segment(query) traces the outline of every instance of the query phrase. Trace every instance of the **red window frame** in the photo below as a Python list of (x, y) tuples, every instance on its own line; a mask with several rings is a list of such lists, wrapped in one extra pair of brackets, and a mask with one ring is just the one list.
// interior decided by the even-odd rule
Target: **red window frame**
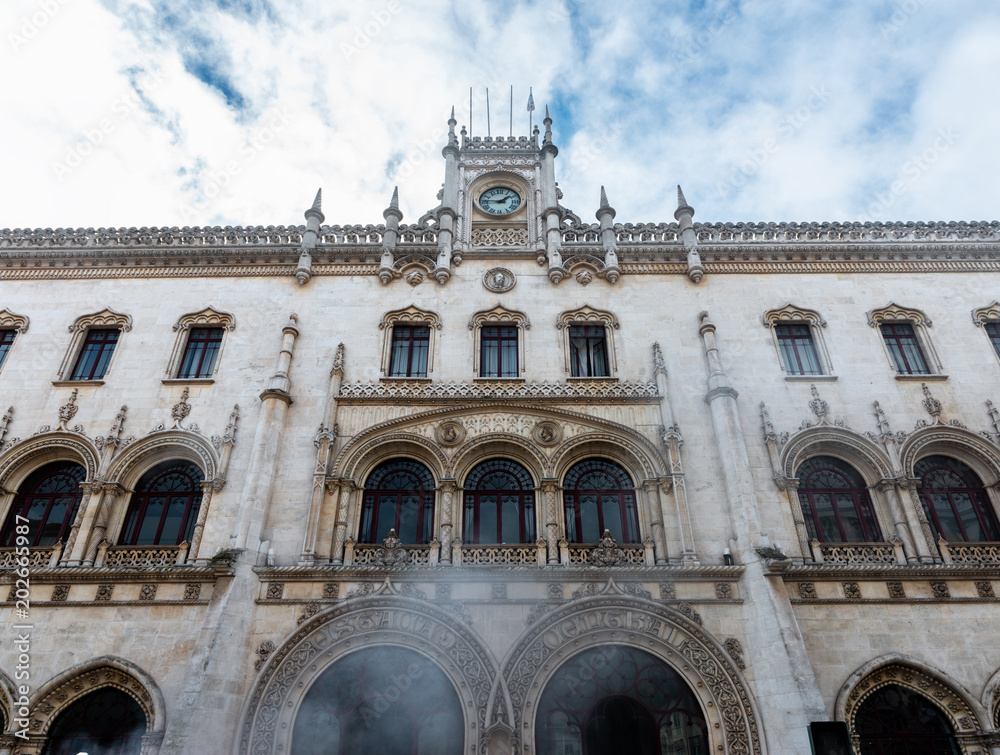
[(429, 357), (429, 350), (430, 328), (426, 326), (397, 325), (393, 327), (390, 355), (389, 377), (426, 377)]
[(790, 375), (822, 375), (823, 371), (811, 328), (807, 323), (790, 323), (775, 325), (775, 331), (786, 372)]
[[(510, 460), (495, 459), (480, 463), (469, 473), (465, 485), (463, 527), (464, 531), (463, 542), (471, 544), (531, 543), (535, 541), (535, 505), (534, 484), (529, 472), (521, 465)], [(504, 509), (513, 503), (517, 512), (517, 540), (504, 540)], [(496, 507), (496, 526), (494, 533), (482, 532), (483, 506)], [(508, 520), (507, 525), (508, 531), (513, 528)]]
[[(994, 322), (987, 322), (984, 327), (992, 345), (994, 348), (998, 356), (1000, 356), (1000, 323)], [(2, 360), (0, 360), (0, 364), (2, 364)]]
[(71, 380), (99, 380), (103, 379), (121, 333), (118, 329), (99, 329), (93, 328), (88, 330), (72, 373)]
[[(483, 326), (480, 335), (480, 377), (493, 378), (507, 378), (518, 377), (519, 373), (518, 342), (518, 329), (516, 325), (501, 325), (499, 326)], [(496, 358), (495, 363), (491, 356), (491, 352), (495, 353)]]
[[(955, 528), (965, 542), (1000, 542), (1000, 525), (981, 481), (972, 469), (956, 459), (939, 455), (925, 457), (919, 460), (914, 467), (914, 472), (920, 479), (919, 495), (927, 515), (938, 535), (948, 540)], [(970, 506), (981, 532), (989, 536), (982, 539), (970, 539), (968, 529), (962, 517), (962, 506)], [(962, 480), (963, 485), (933, 485), (937, 481), (942, 481), (951, 475)], [(947, 534), (942, 526), (942, 515), (948, 516), (954, 527), (949, 527)], [(948, 508), (942, 511), (937, 504), (942, 503), (947, 500)]]
[(2, 367), (12, 346), (16, 336), (17, 331), (13, 329), (0, 329), (0, 367)]
[(204, 379), (212, 377), (221, 347), (224, 332), (223, 328), (207, 327), (190, 328), (186, 346), (177, 375), (177, 379)]
[[(403, 543), (427, 544), (431, 540), (433, 529), (434, 499), (434, 479), (430, 472), (423, 464), (407, 459), (391, 459), (379, 465), (368, 477), (363, 495), (359, 543), (380, 543), (387, 535), (387, 528), (378, 526), (380, 521), (389, 522)], [(403, 509), (413, 503), (414, 530), (409, 532), (409, 524), (404, 528)], [(394, 507), (388, 517), (382, 510), (383, 505)], [(404, 481), (406, 486), (400, 485)]]
[[(818, 456), (809, 459), (800, 466), (797, 475), (799, 482), (799, 499), (809, 536), (821, 542), (882, 542), (884, 538), (881, 534), (874, 508), (863, 479), (851, 466), (834, 457)], [(849, 503), (857, 518), (863, 539), (848, 538), (841, 508), (841, 503)], [(831, 511), (839, 536), (837, 540), (829, 539), (823, 525), (830, 516)], [(830, 500), (830, 512), (820, 515), (821, 501), (824, 497)], [(829, 481), (839, 478), (843, 485), (829, 485)]]
[(609, 377), (610, 373), (606, 335), (606, 331), (604, 325), (570, 325), (569, 330), (571, 373), (572, 377)]
[[(18, 516), (29, 518), (29, 547), (47, 547), (66, 539), (82, 498), (82, 491), (79, 486), (85, 479), (86, 473), (83, 467), (73, 462), (63, 461), (45, 465), (28, 476), (20, 486), (9, 511), (0, 542), (4, 548), (16, 545)], [(49, 519), (54, 506), (70, 498), (56, 532), (52, 534)], [(44, 509), (40, 519), (30, 520), (31, 508), (44, 503)], [(45, 489), (47, 482), (50, 489)], [(50, 534), (46, 534), (47, 527)]]
[(880, 326), (880, 330), (897, 372), (904, 375), (932, 374), (912, 324), (905, 322), (895, 322), (893, 323), (884, 323)]
[[(119, 545), (177, 545), (190, 540), (202, 501), (203, 491), (200, 485), (205, 478), (198, 466), (190, 462), (171, 460), (159, 464), (144, 474), (131, 498), (119, 540)], [(152, 542), (140, 542), (146, 518), (149, 514), (150, 504), (162, 506)], [(177, 506), (183, 507), (174, 542), (163, 542), (165, 526), (172, 510), (176, 511)], [(184, 487), (176, 488), (177, 483), (182, 483)]]
[[(589, 508), (592, 502), (596, 508), (597, 528), (598, 539), (605, 530), (610, 530), (618, 543), (640, 543), (640, 536), (634, 486), (628, 473), (619, 465), (603, 459), (589, 459), (577, 463), (568, 471), (564, 483), (564, 508), (566, 523), (566, 540), (572, 543), (597, 542), (597, 540), (585, 540), (585, 508)], [(605, 516), (605, 508), (617, 511), (617, 516)]]

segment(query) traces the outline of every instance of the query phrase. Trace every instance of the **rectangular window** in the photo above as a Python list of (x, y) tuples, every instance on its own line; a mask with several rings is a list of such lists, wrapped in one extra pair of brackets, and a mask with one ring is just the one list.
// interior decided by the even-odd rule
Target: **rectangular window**
[(403, 326), (397, 325), (393, 327), (389, 377), (427, 377), (427, 369), (430, 331), (428, 326)]
[[(985, 327), (986, 331), (991, 343), (996, 351), (998, 356), (1000, 356), (1000, 323), (994, 322), (986, 322)], [(0, 364), (2, 364), (2, 357), (0, 357)]]
[(575, 325), (569, 328), (571, 375), (575, 377), (608, 377), (609, 375), (605, 334), (605, 326)]
[(818, 357), (810, 326), (806, 324), (783, 324), (775, 327), (777, 337), (782, 357), (787, 374), (792, 375), (819, 375), (823, 374)]
[(214, 328), (200, 327), (191, 329), (189, 335), (184, 355), (177, 375), (178, 379), (203, 379), (212, 377), (223, 338), (223, 328)]
[(4, 363), (7, 355), (14, 341), (16, 331), (12, 329), (4, 329), (0, 331), (0, 368)]
[(880, 327), (886, 346), (890, 354), (897, 373), (904, 375), (925, 374), (931, 374), (921, 349), (912, 325), (908, 323), (900, 323), (884, 323)]
[(72, 380), (101, 380), (104, 376), (119, 337), (119, 329), (92, 329), (87, 332), (85, 340), (71, 377)]
[(518, 363), (517, 344), (518, 330), (516, 326), (487, 326), (482, 328), (481, 335), (481, 348), (480, 377), (489, 378), (513, 378), (518, 377)]

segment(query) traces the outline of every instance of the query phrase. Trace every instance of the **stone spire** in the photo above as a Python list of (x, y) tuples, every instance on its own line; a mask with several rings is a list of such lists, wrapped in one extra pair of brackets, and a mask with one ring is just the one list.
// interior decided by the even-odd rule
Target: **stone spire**
[(679, 184), (677, 190), (678, 206), (673, 215), (678, 222), (683, 243), (687, 251), (687, 274), (693, 282), (698, 283), (704, 277), (704, 269), (701, 263), (700, 255), (697, 250), (697, 238), (693, 228), (693, 222), (694, 208), (689, 205)]
[(311, 252), (316, 246), (321, 224), (326, 219), (321, 209), (322, 199), (322, 189), (319, 188), (312, 205), (305, 211), (304, 216), (307, 222), (307, 226), (302, 242), (299, 262), (295, 274), (296, 280), (302, 286), (311, 279)]
[[(545, 231), (545, 255), (548, 261), (548, 276), (553, 283), (558, 283), (565, 277), (566, 272), (562, 265), (561, 249), (561, 233), (559, 229), (560, 213), (558, 203), (554, 167), (554, 159), (558, 153), (558, 148), (552, 143), (551, 118), (546, 104), (545, 118), (543, 122), (545, 126), (545, 133), (542, 147), (540, 151), (542, 164), (541, 177), (542, 201), (542, 214)], [(538, 258), (539, 264), (544, 264), (545, 260), (540, 251)]]
[(546, 106), (545, 117), (542, 124), (545, 126), (545, 131), (543, 141), (543, 146), (552, 144), (552, 129), (551, 131), (552, 120), (549, 114), (548, 104)]
[(398, 186), (395, 186), (389, 205), (383, 212), (383, 216), (386, 222), (386, 227), (383, 235), (382, 252), (378, 275), (381, 283), (386, 284), (392, 281), (395, 276), (393, 249), (394, 251), (398, 238), (398, 228), (403, 215), (399, 208), (398, 199)]
[(602, 244), (605, 254), (605, 267), (603, 274), (611, 284), (615, 283), (620, 276), (620, 272), (616, 250), (616, 235), (614, 229), (613, 220), (617, 212), (610, 206), (604, 186), (601, 186), (600, 199), (600, 206), (596, 213), (596, 217), (600, 223)]
[(455, 117), (455, 108), (452, 106), (450, 117), (448, 121), (449, 129), (449, 134), (448, 145), (451, 146), (453, 145), (457, 147), (458, 143), (457, 137), (455, 131), (455, 127), (457, 124)]

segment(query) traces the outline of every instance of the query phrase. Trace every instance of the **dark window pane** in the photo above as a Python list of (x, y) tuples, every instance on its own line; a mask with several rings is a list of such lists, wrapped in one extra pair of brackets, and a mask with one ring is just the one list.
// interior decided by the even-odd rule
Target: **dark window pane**
[(800, 466), (797, 475), (799, 482), (799, 499), (809, 535), (822, 542), (877, 542), (882, 540), (873, 507), (863, 479), (858, 472), (844, 462), (833, 457), (820, 456), (811, 458)]
[(49, 733), (45, 753), (53, 755), (74, 755), (84, 752), (101, 755), (139, 755), (143, 748), (142, 739), (146, 732), (146, 718), (138, 702), (128, 694), (112, 687), (105, 687), (88, 694), (73, 703), (58, 715)]
[(389, 375), (393, 377), (426, 377), (429, 340), (429, 328), (425, 326), (406, 326), (398, 325), (393, 328)]
[(517, 328), (508, 326), (487, 326), (482, 328), (480, 336), (481, 342), (480, 377), (518, 377)]
[(510, 460), (494, 459), (479, 464), (471, 470), (464, 484), (465, 491), (464, 530), (467, 534), (465, 542), (483, 544), (532, 542), (534, 538), (533, 482), (531, 476), (523, 466)]
[(929, 519), (936, 531), (948, 541), (984, 542), (1000, 540), (1000, 530), (995, 513), (979, 477), (971, 468), (956, 459), (943, 456), (929, 456), (918, 461), (914, 468), (915, 474), (922, 480), (918, 491)]
[(223, 336), (223, 328), (191, 328), (183, 359), (177, 377), (183, 379), (202, 379), (212, 377)]
[(190, 538), (201, 505), (203, 475), (200, 469), (191, 462), (172, 460), (157, 465), (145, 473), (137, 485), (130, 501), (125, 523), (119, 541), (119, 545), (177, 545)]
[[(638, 524), (633, 483), (627, 472), (617, 464), (600, 459), (589, 459), (574, 465), (567, 473), (564, 483), (564, 503), (567, 521), (567, 538), (569, 542), (586, 543), (596, 543), (607, 528), (620, 543), (636, 543), (641, 540)], [(574, 516), (578, 522), (575, 528), (571, 520)]]
[(119, 331), (115, 329), (91, 329), (87, 333), (71, 379), (76, 380), (96, 380), (103, 379), (105, 373), (119, 336)]
[(787, 324), (776, 326), (776, 332), (786, 371), (789, 375), (818, 375), (822, 374), (816, 349), (810, 327), (806, 324)]
[(880, 329), (896, 370), (899, 374), (931, 374), (921, 350), (912, 325), (908, 323), (886, 323), (881, 325)]
[(571, 374), (575, 377), (605, 377), (609, 376), (606, 353), (605, 326), (575, 325), (569, 328)]
[(425, 544), (431, 541), (433, 524), (434, 480), (428, 469), (420, 463), (405, 459), (392, 459), (381, 464), (370, 473), (366, 482), (361, 530), (359, 534), (359, 543), (379, 543), (387, 536), (389, 529), (395, 529), (401, 542), (413, 544)]
[[(1000, 355), (1000, 323), (990, 322), (984, 326), (989, 337), (990, 341), (999, 357)], [(0, 364), (2, 364), (2, 360), (0, 360)]]
[(53, 545), (58, 541), (65, 541), (83, 495), (79, 485), (85, 479), (85, 470), (80, 465), (70, 462), (55, 462), (46, 465), (29, 475), (21, 485), (13, 501), (4, 526), (0, 544), (9, 547), (15, 545), (17, 534), (15, 528), (17, 515), (27, 518), (29, 546), (45, 547)]
[(889, 684), (878, 689), (862, 701), (855, 716), (855, 733), (860, 737), (861, 753), (884, 753), (888, 755), (900, 754), (957, 755), (960, 751), (951, 726), (945, 714), (927, 699), (916, 692), (894, 684)]
[(2, 329), (0, 332), (0, 366), (1, 368), (13, 343), (16, 333), (16, 331), (12, 329)]

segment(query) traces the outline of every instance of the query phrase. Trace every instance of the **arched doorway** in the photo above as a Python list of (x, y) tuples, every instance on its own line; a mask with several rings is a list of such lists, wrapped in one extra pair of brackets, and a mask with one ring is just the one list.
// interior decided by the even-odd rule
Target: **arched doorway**
[(945, 715), (923, 695), (895, 683), (882, 687), (867, 697), (858, 707), (854, 720), (855, 734), (860, 743), (860, 755), (959, 755), (960, 751), (951, 725)]
[(103, 687), (84, 696), (73, 703), (56, 717), (49, 732), (47, 743), (44, 751), (45, 755), (76, 755), (81, 752), (90, 755), (139, 755), (142, 749), (142, 741), (147, 729), (146, 716), (138, 702), (128, 694), (113, 687)]
[(536, 724), (536, 748), (538, 755), (615, 755), (628, 752), (637, 755), (706, 755), (709, 751), (708, 725), (697, 699), (683, 678), (666, 663), (645, 651), (626, 646), (609, 645), (590, 648), (566, 661), (548, 682), (539, 702)]
[(310, 687), (299, 707), (292, 736), (292, 755), (352, 755), (366, 753), (385, 755), (462, 755), (465, 728), (462, 709), (454, 687), (441, 669), (426, 657), (410, 649), (392, 646), (377, 646), (356, 651), (338, 660), (322, 673)]

